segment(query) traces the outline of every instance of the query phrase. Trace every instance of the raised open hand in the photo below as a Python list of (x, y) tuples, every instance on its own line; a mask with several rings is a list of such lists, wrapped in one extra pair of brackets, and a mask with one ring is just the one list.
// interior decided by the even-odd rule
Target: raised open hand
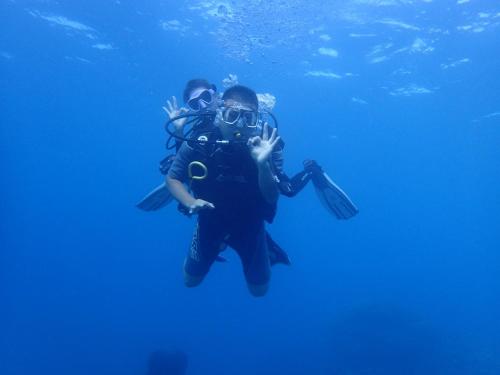
[[(187, 112), (187, 109), (183, 107), (179, 108), (177, 102), (176, 96), (172, 96), (171, 100), (167, 100), (166, 106), (162, 107), (164, 111), (168, 114), (170, 120), (182, 114)], [(182, 132), (183, 127), (185, 124), (187, 120), (187, 118), (182, 118), (173, 122), (174, 127), (177, 132)]]

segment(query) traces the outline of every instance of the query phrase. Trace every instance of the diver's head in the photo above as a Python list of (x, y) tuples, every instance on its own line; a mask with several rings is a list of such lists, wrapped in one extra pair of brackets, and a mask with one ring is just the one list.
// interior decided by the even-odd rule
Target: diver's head
[(183, 94), (184, 103), (186, 104), (191, 111), (195, 112), (206, 109), (215, 109), (216, 103), (216, 86), (204, 79), (193, 79), (188, 81), (185, 87)]
[(218, 124), (225, 139), (230, 139), (247, 138), (255, 135), (258, 131), (258, 123), (259, 115), (258, 111), (259, 107), (257, 95), (254, 91), (247, 87), (240, 85), (236, 85), (226, 90), (222, 97), (223, 103), (218, 120)]

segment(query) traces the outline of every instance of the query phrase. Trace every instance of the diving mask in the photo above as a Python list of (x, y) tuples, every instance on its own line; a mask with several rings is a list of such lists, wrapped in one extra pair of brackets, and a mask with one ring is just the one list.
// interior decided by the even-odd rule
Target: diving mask
[(198, 90), (192, 93), (186, 104), (193, 111), (199, 111), (208, 107), (214, 102), (215, 98), (215, 91), (212, 89), (204, 89), (198, 92)]
[(249, 109), (244, 107), (234, 106), (226, 106), (221, 109), (221, 118), (223, 122), (234, 127), (241, 128), (257, 128), (259, 120), (259, 116), (257, 111)]

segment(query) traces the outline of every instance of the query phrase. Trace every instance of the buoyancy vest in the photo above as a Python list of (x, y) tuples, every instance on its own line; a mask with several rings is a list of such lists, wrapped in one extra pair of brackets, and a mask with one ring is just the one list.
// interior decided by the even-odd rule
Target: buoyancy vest
[[(194, 151), (193, 161), (203, 164), (207, 169), (201, 172), (207, 175), (202, 179), (191, 179), (191, 189), (196, 197), (213, 203), (217, 211), (225, 216), (241, 219), (243, 215), (248, 218), (261, 218), (271, 222), (275, 213), (275, 206), (266, 202), (261, 194), (258, 183), (258, 170), (246, 144), (242, 143), (237, 143), (225, 145), (217, 145), (206, 143), (190, 142), (190, 146)], [(203, 139), (210, 140), (220, 139), (220, 132), (216, 127), (196, 134), (196, 139)], [(197, 168), (193, 165), (192, 172), (197, 174)]]

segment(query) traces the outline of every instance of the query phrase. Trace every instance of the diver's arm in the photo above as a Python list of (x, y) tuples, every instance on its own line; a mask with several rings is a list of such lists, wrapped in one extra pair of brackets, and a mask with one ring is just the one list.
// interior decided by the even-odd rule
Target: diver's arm
[(189, 214), (195, 214), (202, 209), (212, 209), (216, 207), (212, 203), (199, 199), (194, 198), (188, 191), (185, 186), (182, 182), (174, 178), (167, 176), (166, 181), (167, 186), (172, 196), (180, 203), (189, 209)]
[(268, 203), (273, 204), (278, 200), (279, 194), (279, 190), (270, 165), (269, 161), (265, 161), (257, 164), (258, 170), (258, 180), (259, 188), (261, 193), (264, 198)]
[(190, 161), (192, 161), (192, 150), (187, 143), (183, 143), (183, 144), (176, 156), (170, 168), (165, 180), (167, 187), (174, 198), (182, 205), (188, 209), (189, 214), (197, 213), (200, 209), (209, 208), (214, 208), (214, 205), (201, 199), (197, 199), (190, 194), (183, 182), (188, 179), (187, 172)]
[[(175, 148), (176, 152), (178, 152), (182, 145), (183, 141), (177, 138), (175, 140)], [(180, 137), (184, 137), (184, 135), (182, 134), (177, 135)]]
[(193, 204), (196, 199), (190, 194), (182, 182), (167, 175), (166, 178), (166, 183), (169, 190), (171, 194), (178, 202), (187, 207), (189, 207)]
[[(187, 108), (180, 107), (178, 106), (176, 97), (172, 96), (171, 100), (167, 100), (166, 106), (163, 107), (163, 109), (167, 114), (170, 120), (182, 114), (187, 112)], [(183, 142), (180, 138), (184, 138), (184, 130), (183, 130), (185, 123), (186, 125), (187, 118), (182, 118), (173, 122), (174, 132), (173, 132), (175, 136), (180, 137), (175, 139), (176, 146), (176, 151), (178, 151)]]

